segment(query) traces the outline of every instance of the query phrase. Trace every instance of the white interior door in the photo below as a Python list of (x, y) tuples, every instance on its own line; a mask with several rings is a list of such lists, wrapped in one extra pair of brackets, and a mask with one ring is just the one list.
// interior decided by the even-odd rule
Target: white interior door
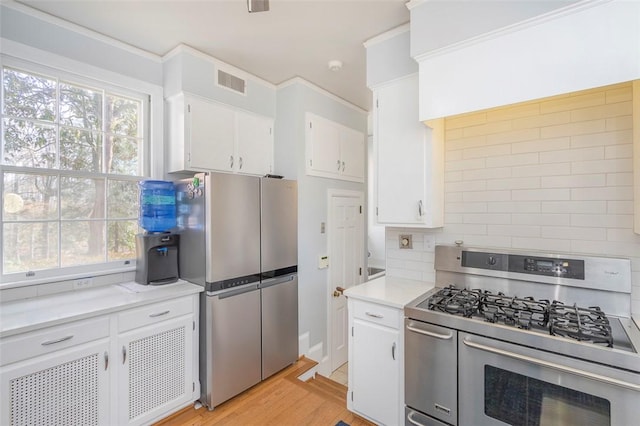
[(363, 204), (363, 193), (354, 192), (349, 194), (339, 193), (330, 195), (328, 236), (329, 244), (329, 263), (330, 316), (331, 320), (330, 331), (330, 345), (331, 371), (335, 370), (348, 360), (348, 321), (346, 297), (342, 294), (340, 289), (345, 289), (361, 283), (363, 278), (363, 231), (364, 225)]

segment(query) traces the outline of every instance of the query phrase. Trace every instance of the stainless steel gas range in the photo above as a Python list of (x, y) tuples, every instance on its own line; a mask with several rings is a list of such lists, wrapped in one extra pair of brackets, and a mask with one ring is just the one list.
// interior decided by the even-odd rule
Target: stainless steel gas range
[(594, 425), (626, 426), (640, 423), (640, 331), (631, 318), (631, 268), (629, 259), (622, 259), (477, 249), (458, 246), (437, 246), (435, 253), (436, 286), (431, 292), (405, 307), (405, 383), (406, 425), (450, 425), (459, 426), (506, 425)]

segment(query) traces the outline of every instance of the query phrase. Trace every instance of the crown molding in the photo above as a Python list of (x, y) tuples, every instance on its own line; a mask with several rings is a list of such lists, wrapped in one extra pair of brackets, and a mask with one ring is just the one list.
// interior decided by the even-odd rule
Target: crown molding
[(162, 56), (161, 60), (163, 63), (180, 54), (186, 54), (204, 60), (213, 64), (216, 68), (221, 69), (244, 79), (254, 81), (275, 90), (277, 86), (274, 84), (242, 69), (227, 63), (221, 60), (188, 45), (181, 43)]
[(347, 107), (361, 113), (368, 114), (368, 112), (360, 107), (355, 105), (344, 99), (308, 81), (301, 77), (297, 76), (285, 81), (281, 83), (276, 86), (277, 90), (279, 90), (296, 84), (300, 84), (305, 86), (325, 96), (330, 98), (335, 101), (338, 102)]
[[(417, 62), (421, 62), (430, 58), (453, 52), (462, 49), (481, 43), (508, 35), (532, 27), (536, 26), (601, 5), (611, 2), (615, 0), (583, 0), (578, 2), (555, 10), (508, 26), (504, 27), (458, 42), (430, 51), (421, 54), (414, 57)], [(421, 3), (427, 3), (428, 0), (417, 0)]]
[(115, 39), (92, 30), (27, 6), (19, 3), (13, 0), (1, 0), (0, 7), (6, 7), (25, 14), (40, 20), (59, 27), (82, 35), (92, 39), (150, 60), (154, 62), (161, 63), (161, 58), (160, 56), (145, 50)]
[(410, 23), (408, 22), (383, 33), (366, 40), (363, 44), (365, 48), (368, 48), (375, 45), (395, 37), (406, 32), (410, 32)]

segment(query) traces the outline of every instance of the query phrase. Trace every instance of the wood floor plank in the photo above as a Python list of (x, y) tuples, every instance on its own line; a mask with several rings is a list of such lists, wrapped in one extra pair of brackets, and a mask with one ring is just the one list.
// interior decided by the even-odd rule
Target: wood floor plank
[(315, 362), (302, 356), (297, 362), (258, 384), (241, 394), (210, 411), (204, 407), (196, 410), (192, 405), (158, 422), (156, 426), (292, 426), (304, 425), (316, 426), (333, 426), (341, 420), (352, 426), (373, 426), (373, 424), (346, 409), (346, 387), (316, 374), (317, 379), (312, 379), (305, 383), (297, 378), (315, 366)]

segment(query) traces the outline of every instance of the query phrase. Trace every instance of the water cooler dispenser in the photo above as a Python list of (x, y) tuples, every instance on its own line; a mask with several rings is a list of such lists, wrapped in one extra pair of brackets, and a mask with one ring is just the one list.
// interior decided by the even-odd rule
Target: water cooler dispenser
[(147, 285), (159, 285), (172, 283), (177, 281), (179, 277), (178, 263), (179, 247), (179, 235), (168, 232), (176, 226), (175, 195), (175, 188), (172, 182), (152, 180), (139, 182), (140, 195), (139, 199), (140, 205), (140, 213), (139, 224), (147, 232), (136, 235), (136, 254), (137, 259), (135, 281), (140, 284)]
[(177, 281), (179, 277), (178, 264), (179, 235), (170, 233), (158, 233), (156, 234), (138, 234), (136, 237), (136, 246), (137, 260), (135, 280), (137, 283), (147, 285), (159, 285), (172, 283)]

